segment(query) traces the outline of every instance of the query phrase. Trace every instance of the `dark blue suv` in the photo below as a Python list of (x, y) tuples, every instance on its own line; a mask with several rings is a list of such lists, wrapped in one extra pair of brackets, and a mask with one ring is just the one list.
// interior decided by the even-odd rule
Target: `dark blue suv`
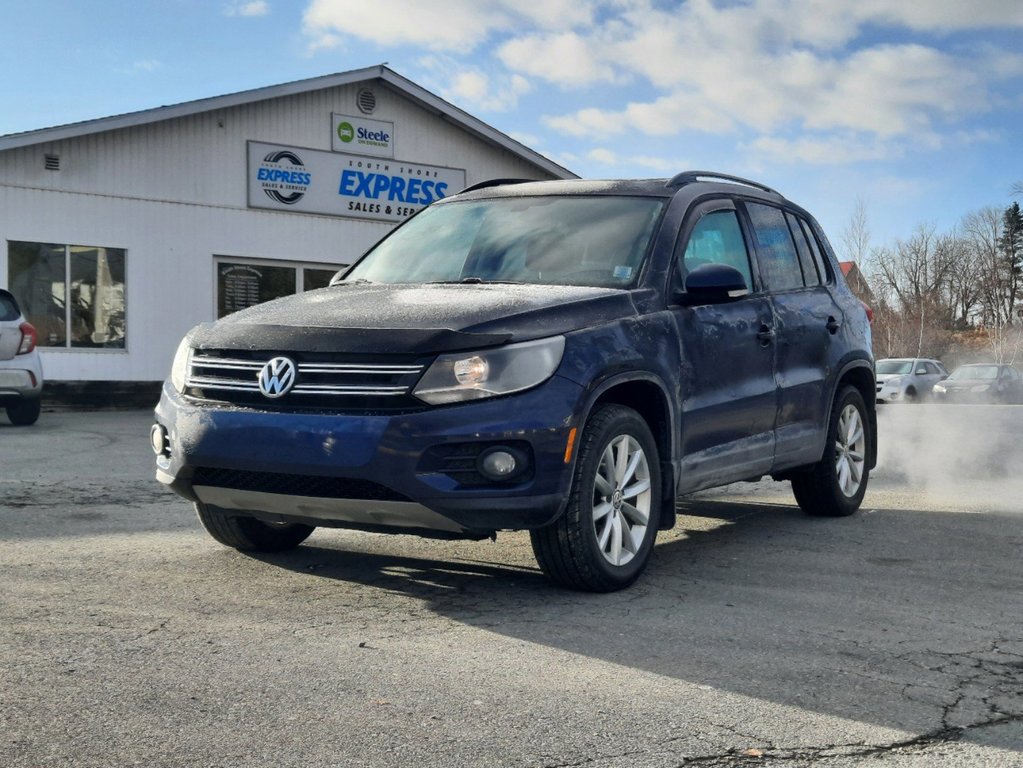
[(876, 455), (875, 381), (867, 311), (848, 289), (824, 234), (810, 214), (761, 184), (718, 174), (688, 171), (669, 180), (488, 182), (434, 204), (393, 231), (326, 288), (266, 303), (194, 329), (182, 342), (156, 412), (152, 436), (159, 480), (194, 503), (205, 529), (220, 543), (243, 550), (272, 551), (295, 547), (319, 526), (463, 538), (493, 537), (500, 530), (529, 529), (539, 566), (552, 580), (573, 588), (607, 592), (633, 583), (649, 560), (657, 531), (674, 526), (676, 495), (766, 475), (791, 481), (798, 504), (811, 515), (850, 515), (860, 505)]

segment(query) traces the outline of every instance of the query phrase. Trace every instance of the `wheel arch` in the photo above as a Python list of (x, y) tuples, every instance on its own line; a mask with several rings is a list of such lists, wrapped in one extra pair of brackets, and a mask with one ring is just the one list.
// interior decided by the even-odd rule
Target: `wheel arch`
[(845, 386), (851, 386), (858, 390), (867, 408), (870, 427), (869, 457), (868, 465), (871, 470), (876, 466), (878, 442), (876, 407), (876, 387), (874, 370), (869, 360), (859, 359), (847, 363), (838, 375), (827, 413), (831, 413), (836, 398)]
[(667, 530), (675, 525), (676, 456), (678, 431), (676, 427), (677, 413), (668, 394), (668, 389), (659, 378), (649, 373), (634, 372), (621, 374), (607, 380), (594, 390), (585, 411), (581, 425), (586, 423), (592, 413), (603, 405), (616, 404), (631, 408), (644, 419), (652, 433), (658, 450), (661, 473), (661, 494), (660, 529)]

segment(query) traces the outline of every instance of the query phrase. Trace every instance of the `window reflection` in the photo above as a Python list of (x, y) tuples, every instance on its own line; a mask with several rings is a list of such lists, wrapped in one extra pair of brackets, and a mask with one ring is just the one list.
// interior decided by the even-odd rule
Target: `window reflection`
[(86, 246), (10, 241), (8, 245), (8, 285), (20, 304), (27, 319), (37, 330), (39, 347), (95, 347), (124, 348), (126, 336), (125, 305), (125, 250)]
[(71, 347), (102, 347), (125, 348), (125, 292), (124, 281), (125, 265), (124, 252), (118, 249), (72, 246), (70, 250), (70, 277)]

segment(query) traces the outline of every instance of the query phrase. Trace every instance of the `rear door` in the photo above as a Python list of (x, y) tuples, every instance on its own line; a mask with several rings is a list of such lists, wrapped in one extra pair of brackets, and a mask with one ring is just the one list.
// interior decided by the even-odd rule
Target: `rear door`
[(6, 291), (0, 290), (0, 360), (8, 360), (14, 358), (21, 343), (22, 334), (20, 329), (21, 317), (20, 311), (12, 295)]
[(779, 470), (814, 462), (819, 459), (830, 405), (829, 376), (832, 365), (832, 346), (845, 317), (828, 286), (830, 276), (822, 271), (809, 240), (813, 235), (806, 223), (793, 213), (766, 203), (747, 201), (744, 206), (749, 218), (761, 277), (773, 307), (776, 337), (776, 377), (778, 388), (778, 406), (774, 469)]
[(673, 272), (674, 288), (680, 289), (688, 272), (703, 264), (723, 263), (737, 268), (744, 276), (752, 294), (736, 301), (700, 306), (672, 306), (681, 346), (680, 395), (682, 410), (680, 444), (683, 451), (679, 493), (735, 480), (758, 476), (768, 471), (773, 458), (776, 399), (774, 368), (773, 315), (769, 299), (759, 290), (749, 255), (749, 250), (734, 204), (729, 200), (717, 200), (700, 205), (684, 224)]

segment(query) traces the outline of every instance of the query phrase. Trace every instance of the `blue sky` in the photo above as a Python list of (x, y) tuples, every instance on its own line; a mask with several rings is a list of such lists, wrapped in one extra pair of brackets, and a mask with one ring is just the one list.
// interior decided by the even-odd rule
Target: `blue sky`
[(0, 50), (0, 135), (213, 96), (382, 63), (586, 178), (652, 177), (692, 168), (716, 170), (762, 180), (817, 214), (838, 251), (858, 200), (863, 201), (874, 247), (909, 237), (921, 223), (948, 232), (968, 212), (1012, 203), (1011, 186), (1023, 181), (1023, 2), (1019, 0), (593, 0), (546, 0), (532, 8), (518, 0), (38, 0), (0, 0), (5, 43)]

